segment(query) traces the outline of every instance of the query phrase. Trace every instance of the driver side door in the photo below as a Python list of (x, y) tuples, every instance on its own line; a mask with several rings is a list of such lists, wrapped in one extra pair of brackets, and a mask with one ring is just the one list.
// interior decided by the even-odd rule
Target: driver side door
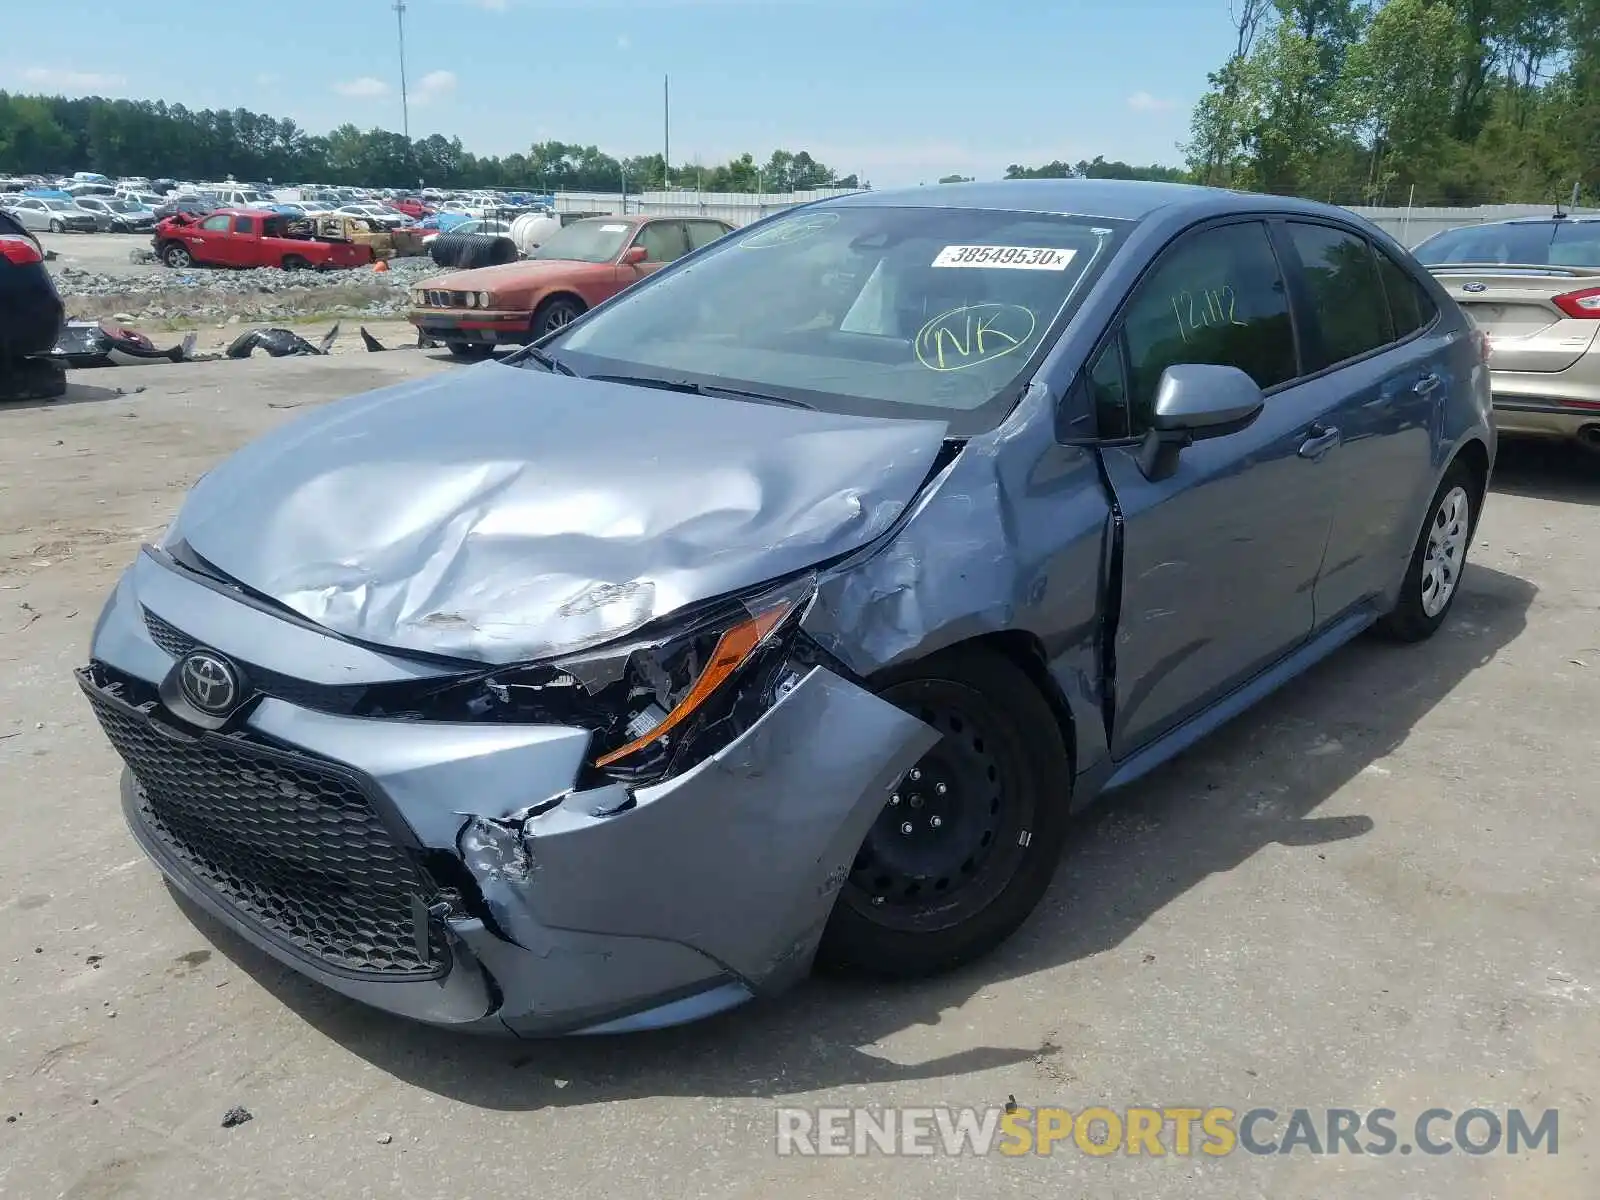
[(188, 244), (193, 259), (197, 262), (213, 265), (226, 265), (226, 253), (223, 246), (227, 239), (227, 233), (230, 217), (225, 214), (218, 214), (206, 218), (183, 233), (182, 238)]
[[(1314, 591), (1340, 491), (1318, 428), (1328, 390), (1298, 385), (1301, 371), (1286, 275), (1263, 221), (1237, 220), (1188, 232), (1167, 249), (1134, 289), (1111, 336), (1090, 363), (1088, 377), (1102, 439), (1102, 460), (1121, 516), (1123, 547), (1120, 608), (1114, 648), (1115, 700), (1112, 757), (1124, 760), (1304, 643), (1314, 627)], [(1141, 465), (1140, 444), (1149, 428), (1162, 371), (1181, 362), (1238, 366), (1263, 389), (1266, 406), (1247, 427), (1224, 436), (1197, 441), (1181, 450), (1170, 475), (1151, 479)]]

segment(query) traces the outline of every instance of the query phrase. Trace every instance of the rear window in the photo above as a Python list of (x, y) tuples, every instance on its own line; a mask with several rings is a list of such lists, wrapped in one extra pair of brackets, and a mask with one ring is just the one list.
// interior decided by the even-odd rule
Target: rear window
[(1564, 222), (1557, 225), (1549, 250), (1549, 262), (1554, 265), (1600, 268), (1600, 221)]
[(1390, 342), (1388, 305), (1372, 252), (1364, 238), (1332, 227), (1291, 222), (1287, 226), (1289, 236), (1301, 261), (1321, 337), (1322, 362), (1311, 364), (1312, 369), (1328, 366), (1366, 354)]
[(1433, 300), (1418, 281), (1386, 253), (1377, 249), (1377, 261), (1393, 322), (1395, 340), (1402, 340), (1434, 321), (1437, 310)]
[(1426, 240), (1413, 251), (1416, 258), (1426, 266), (1464, 263), (1543, 266), (1549, 263), (1551, 241), (1557, 221), (1485, 225), (1451, 230)]

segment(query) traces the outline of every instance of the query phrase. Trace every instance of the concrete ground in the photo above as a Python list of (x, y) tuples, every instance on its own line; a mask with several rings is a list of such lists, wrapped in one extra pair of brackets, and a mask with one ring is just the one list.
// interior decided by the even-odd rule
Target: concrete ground
[(57, 271), (65, 267), (114, 276), (137, 277), (167, 273), (167, 268), (155, 263), (133, 263), (129, 257), (132, 250), (150, 250), (152, 234), (82, 233), (56, 233), (40, 232), (35, 235), (46, 249), (54, 252), (56, 257), (50, 263), (51, 270)]
[[(1600, 712), (1600, 572), (1591, 549), (1600, 506), (1600, 467), (1556, 449), (1508, 445), (1452, 623), (1431, 643), (1402, 649), (1363, 639), (1084, 822), (1040, 911), (1000, 953), (951, 977), (908, 987), (823, 982), (697, 1027), (632, 1038), (523, 1044), (461, 1038), (388, 1019), (315, 988), (177, 904), (124, 830), (115, 799), (116, 761), (72, 683), (101, 601), (138, 544), (164, 527), (184, 489), (222, 454), (307, 405), (450, 366), (441, 355), (412, 351), (77, 373), (67, 400), (0, 408), (0, 1116), (0, 1195), (34, 1198), (432, 1197), (593, 1194), (623, 1198), (836, 1196), (1526, 1198), (1594, 1196), (1596, 1079), (1600, 1077), (1600, 853), (1595, 832), (1595, 715)], [(1090, 1157), (1067, 1145), (1051, 1157), (793, 1158), (774, 1154), (775, 1105), (998, 1105), (1017, 1104), (1395, 1108), (1403, 1134), (1426, 1107), (1560, 1109), (1558, 1155)], [(233, 1105), (254, 1120), (221, 1128)]]

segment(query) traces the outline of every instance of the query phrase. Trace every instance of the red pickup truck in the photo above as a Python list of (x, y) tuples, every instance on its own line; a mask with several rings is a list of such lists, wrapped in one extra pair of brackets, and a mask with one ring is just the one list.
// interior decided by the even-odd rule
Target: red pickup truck
[(152, 242), (157, 257), (169, 267), (180, 269), (196, 265), (250, 268), (277, 266), (287, 270), (349, 268), (367, 265), (374, 260), (370, 245), (320, 238), (296, 232), (294, 219), (271, 210), (223, 209), (200, 218), (177, 214), (158, 223)]

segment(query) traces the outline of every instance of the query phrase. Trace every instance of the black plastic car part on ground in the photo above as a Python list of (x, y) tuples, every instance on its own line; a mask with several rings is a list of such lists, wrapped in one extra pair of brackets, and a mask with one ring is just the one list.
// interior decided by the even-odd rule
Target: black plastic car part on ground
[(65, 381), (59, 370), (33, 360), (29, 356), (48, 353), (54, 345), (63, 320), (63, 305), (46, 268), (41, 244), (10, 215), (0, 212), (0, 399), (37, 399), (61, 394)]

